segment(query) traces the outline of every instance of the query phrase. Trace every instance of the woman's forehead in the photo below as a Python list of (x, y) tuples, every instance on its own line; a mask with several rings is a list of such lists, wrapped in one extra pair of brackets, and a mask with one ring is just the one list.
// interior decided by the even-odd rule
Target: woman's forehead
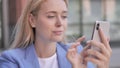
[(57, 10), (61, 11), (62, 10), (67, 11), (67, 6), (64, 0), (47, 0), (41, 4), (40, 10), (43, 10), (48, 11), (46, 10), (51, 11), (49, 10), (53, 11), (51, 10)]

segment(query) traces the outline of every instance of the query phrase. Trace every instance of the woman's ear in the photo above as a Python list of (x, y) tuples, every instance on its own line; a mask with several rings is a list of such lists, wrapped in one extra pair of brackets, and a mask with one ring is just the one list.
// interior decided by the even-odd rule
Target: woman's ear
[(36, 25), (36, 20), (34, 16), (31, 14), (29, 14), (29, 24), (34, 28), (36, 27), (35, 23)]

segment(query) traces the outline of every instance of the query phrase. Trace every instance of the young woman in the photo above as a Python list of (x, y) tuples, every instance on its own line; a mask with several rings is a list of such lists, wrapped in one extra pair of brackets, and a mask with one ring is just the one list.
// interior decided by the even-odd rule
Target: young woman
[[(62, 43), (64, 39), (67, 26), (67, 21), (68, 7), (67, 0), (28, 0), (27, 3), (27, 4), (20, 17), (15, 28), (14, 34), (14, 40), (12, 44), (13, 48), (12, 50), (8, 50), (2, 53), (0, 57), (0, 68), (82, 68), (86, 67), (89, 68), (93, 68), (93, 64), (87, 62), (89, 61), (96, 64), (98, 67), (99, 68), (108, 68), (109, 64), (109, 61), (111, 53), (111, 49), (108, 42), (102, 31), (99, 31), (103, 43), (98, 42), (90, 40), (89, 42), (83, 50), (82, 46), (78, 46), (84, 39), (84, 37), (79, 38), (76, 42), (69, 47), (69, 45), (66, 45)], [(91, 45), (95, 46), (101, 49), (101, 52), (98, 52), (87, 48)], [(97, 58), (92, 57), (94, 58), (87, 56), (89, 55), (93, 55), (97, 57)], [(77, 53), (77, 49), (78, 47), (78, 51)], [(67, 55), (67, 59), (66, 57)]]

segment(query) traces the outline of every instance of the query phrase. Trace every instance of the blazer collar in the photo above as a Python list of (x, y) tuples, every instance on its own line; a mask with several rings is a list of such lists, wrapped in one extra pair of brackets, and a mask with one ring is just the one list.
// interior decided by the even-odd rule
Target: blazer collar
[(57, 45), (57, 50), (58, 62), (59, 68), (71, 68), (71, 65), (69, 61), (68, 61), (66, 57), (67, 49), (65, 49), (65, 47), (66, 45), (59, 43)]
[(40, 68), (37, 55), (35, 49), (34, 44), (30, 44), (26, 49), (25, 57), (27, 61), (31, 62), (33, 66), (36, 66), (33, 68)]
[[(70, 63), (67, 59), (66, 56), (66, 52), (68, 52), (64, 49), (66, 45), (64, 45), (59, 43), (58, 42), (56, 46), (57, 48), (56, 52), (57, 50), (57, 56), (59, 68), (71, 68), (71, 64)], [(32, 62), (35, 66), (35, 68), (40, 68), (37, 55), (35, 51), (35, 49), (34, 44), (31, 44), (30, 46), (26, 48), (26, 55), (25, 53), (26, 57), (26, 60), (31, 61), (32, 61)]]

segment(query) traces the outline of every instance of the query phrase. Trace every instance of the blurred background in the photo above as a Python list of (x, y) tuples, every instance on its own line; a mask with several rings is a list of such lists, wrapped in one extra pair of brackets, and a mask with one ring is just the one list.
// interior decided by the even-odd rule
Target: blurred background
[[(120, 68), (120, 35), (120, 0), (69, 0), (69, 13), (68, 18), (69, 16), (68, 23), (68, 27), (69, 25), (67, 32), (66, 32), (68, 39), (73, 39), (73, 35), (75, 38), (75, 39), (83, 35), (87, 36), (86, 37), (86, 40), (90, 40), (92, 35), (93, 27), (94, 24), (96, 20), (109, 21), (110, 25), (111, 25), (110, 30), (110, 35), (111, 39), (110, 42), (113, 52), (110, 62), (110, 68)], [(0, 0), (0, 52), (4, 51), (5, 50), (10, 46), (8, 42), (10, 41), (11, 34), (19, 17), (21, 13), (21, 11), (24, 7), (25, 3), (26, 5), (26, 0)]]

